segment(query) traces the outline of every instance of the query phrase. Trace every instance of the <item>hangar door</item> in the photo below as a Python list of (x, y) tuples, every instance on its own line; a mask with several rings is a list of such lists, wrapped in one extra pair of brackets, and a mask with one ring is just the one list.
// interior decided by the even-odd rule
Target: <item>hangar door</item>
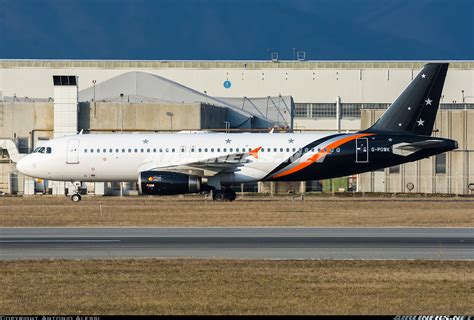
[(79, 153), (79, 140), (77, 139), (70, 139), (69, 141), (68, 139), (67, 152), (66, 159), (66, 163), (71, 164), (75, 164), (79, 163), (78, 155)]

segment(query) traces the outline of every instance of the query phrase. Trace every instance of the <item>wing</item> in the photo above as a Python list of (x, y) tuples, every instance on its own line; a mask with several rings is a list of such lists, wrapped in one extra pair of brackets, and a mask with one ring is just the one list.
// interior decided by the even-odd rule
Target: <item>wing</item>
[(239, 168), (248, 163), (252, 162), (258, 158), (258, 151), (262, 148), (260, 147), (247, 152), (233, 153), (217, 157), (213, 157), (199, 160), (197, 161), (172, 165), (166, 164), (162, 165), (155, 161), (148, 162), (142, 165), (139, 170), (140, 172), (145, 171), (166, 171), (179, 172), (202, 176), (213, 176), (219, 173), (228, 172), (235, 172), (240, 170)]

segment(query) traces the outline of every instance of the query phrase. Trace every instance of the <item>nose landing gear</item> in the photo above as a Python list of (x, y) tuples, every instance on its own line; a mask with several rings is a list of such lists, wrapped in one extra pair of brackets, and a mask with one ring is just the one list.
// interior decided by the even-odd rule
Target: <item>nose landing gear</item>
[(80, 202), (81, 200), (81, 195), (79, 193), (79, 187), (81, 183), (80, 182), (76, 182), (72, 181), (71, 182), (74, 188), (74, 192), (70, 197), (73, 202)]
[(78, 202), (81, 201), (81, 196), (78, 194), (74, 194), (71, 196), (71, 200), (74, 202)]

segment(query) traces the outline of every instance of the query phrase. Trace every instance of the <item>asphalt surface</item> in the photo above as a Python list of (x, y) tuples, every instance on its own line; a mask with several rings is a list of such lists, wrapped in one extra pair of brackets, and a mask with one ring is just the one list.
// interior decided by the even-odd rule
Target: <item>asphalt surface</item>
[(474, 260), (474, 228), (0, 228), (0, 259), (89, 258), (134, 258), (155, 257), (168, 258), (172, 257), (207, 258), (264, 259), (443, 259)]

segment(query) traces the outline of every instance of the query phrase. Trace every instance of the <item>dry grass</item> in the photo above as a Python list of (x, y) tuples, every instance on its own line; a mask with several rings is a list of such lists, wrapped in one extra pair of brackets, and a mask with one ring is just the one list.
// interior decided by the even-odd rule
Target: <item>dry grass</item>
[[(0, 226), (6, 227), (17, 226), (361, 226), (413, 226), (474, 227), (474, 200), (440, 199), (380, 199), (308, 198), (305, 202), (286, 199), (259, 198), (260, 200), (242, 200), (229, 203), (218, 203), (195, 198), (159, 197), (150, 198), (144, 197), (118, 197), (86, 198), (80, 203), (72, 203), (68, 198), (48, 197), (20, 197), (16, 198), (0, 198)], [(102, 215), (99, 207), (102, 202)]]
[(78, 261), (50, 260), (46, 261), (0, 261), (0, 313), (9, 314), (220, 314), (459, 314), (473, 314), (474, 262), (448, 261), (273, 261), (195, 260), (87, 260)]

